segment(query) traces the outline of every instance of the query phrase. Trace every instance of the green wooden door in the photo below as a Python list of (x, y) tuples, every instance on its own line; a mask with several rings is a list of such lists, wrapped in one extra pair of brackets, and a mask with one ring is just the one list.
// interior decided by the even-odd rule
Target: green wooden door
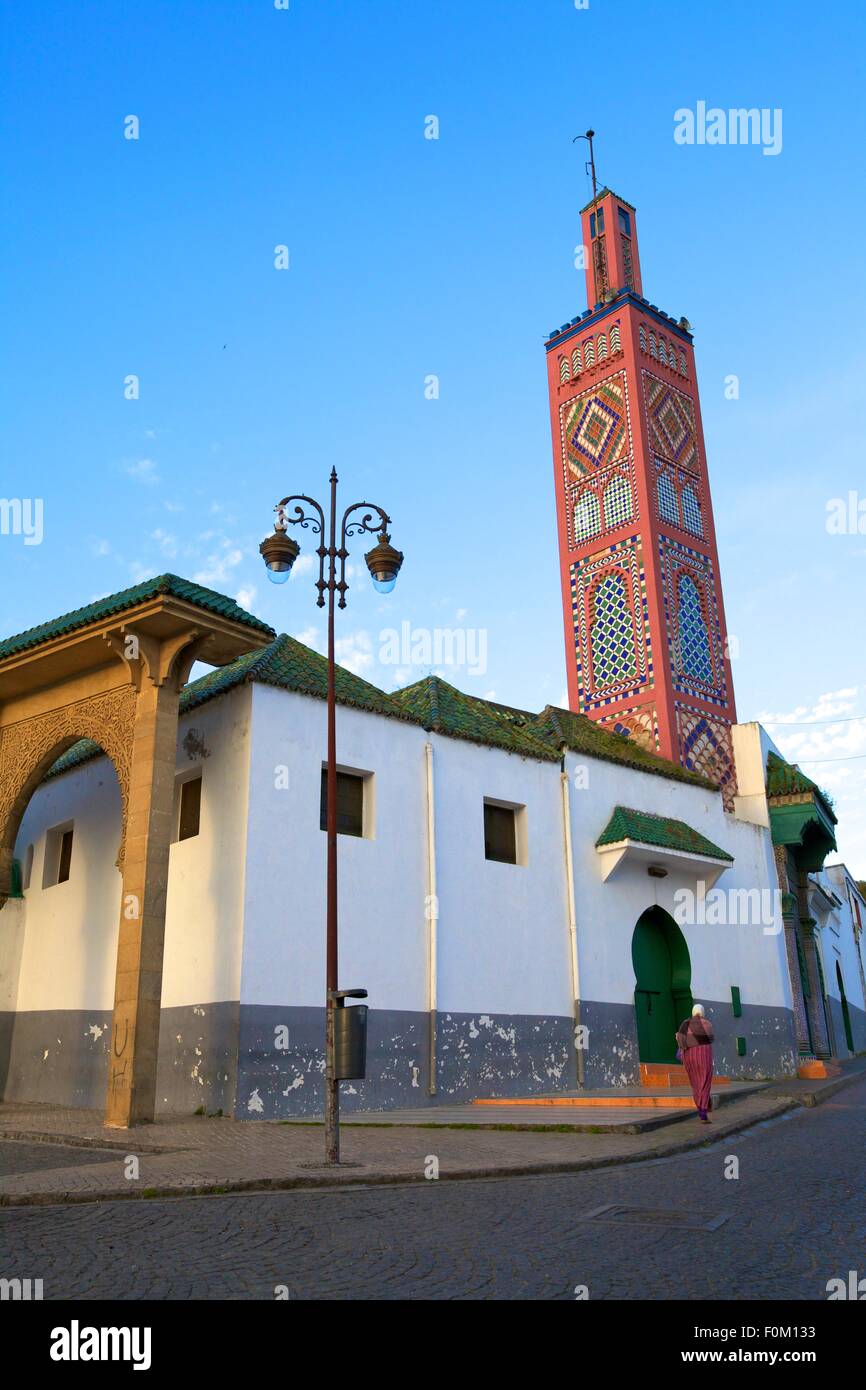
[(686, 941), (673, 919), (660, 909), (651, 909), (638, 920), (632, 940), (632, 957), (636, 980), (635, 989), (635, 1006), (640, 1062), (676, 1062), (676, 1029), (691, 1010), (690, 965)]

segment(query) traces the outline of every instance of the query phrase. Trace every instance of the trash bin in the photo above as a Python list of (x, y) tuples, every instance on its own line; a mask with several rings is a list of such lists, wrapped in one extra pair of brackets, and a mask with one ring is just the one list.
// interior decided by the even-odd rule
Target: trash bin
[[(368, 1005), (359, 1004), (348, 1008), (344, 1006), (344, 999), (338, 995), (335, 1013), (335, 1076), (337, 1080), (365, 1079), (366, 1069), (367, 1023)], [(361, 991), (344, 992), (356, 997)]]

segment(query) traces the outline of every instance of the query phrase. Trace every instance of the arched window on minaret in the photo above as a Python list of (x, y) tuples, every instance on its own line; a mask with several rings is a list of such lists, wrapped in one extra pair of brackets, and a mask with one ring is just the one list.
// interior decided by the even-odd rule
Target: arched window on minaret
[(652, 357), (656, 359), (658, 358), (658, 351), (655, 333), (651, 330), (649, 336), (650, 352)]
[(583, 493), (574, 508), (573, 517), (574, 535), (577, 542), (583, 541), (597, 534), (600, 530), (600, 512), (598, 499), (594, 491), (588, 487)]
[(681, 494), (681, 501), (683, 524), (684, 528), (694, 535), (703, 537), (703, 526), (700, 505), (697, 497), (690, 484), (686, 484), (683, 488)]
[(659, 338), (658, 354), (660, 362), (666, 365), (668, 364), (667, 344), (664, 337)]
[(647, 352), (647, 334), (645, 326), (642, 323), (639, 327), (639, 335), (640, 347), (643, 352)]
[(573, 351), (572, 356), (572, 371), (575, 378), (582, 370), (582, 356), (579, 344)]
[(680, 351), (679, 356), (679, 367), (681, 375), (686, 376), (687, 374), (687, 359), (684, 351)]
[(568, 357), (562, 356), (559, 361), (559, 372), (560, 384), (570, 381), (570, 366)]
[(586, 341), (584, 357), (585, 365), (588, 368), (594, 365), (595, 361), (595, 350), (593, 340), (591, 339)]
[(611, 329), (610, 335), (611, 349), (611, 353), (617, 353), (621, 351), (621, 347), (620, 328), (618, 324), (614, 324)]
[(683, 673), (712, 688), (714, 684), (714, 677), (709, 634), (705, 617), (701, 591), (695, 579), (688, 573), (680, 573), (677, 582), (677, 628), (680, 662)]
[(597, 355), (599, 363), (608, 357), (608, 343), (606, 333), (602, 333), (598, 336), (597, 343)]
[(659, 516), (664, 520), (678, 526), (680, 522), (678, 499), (674, 485), (668, 472), (664, 470), (658, 477), (657, 491)]
[(633, 618), (628, 602), (625, 575), (613, 570), (604, 575), (595, 587), (592, 598), (589, 634), (593, 684), (596, 689), (621, 684), (634, 679), (637, 674)]

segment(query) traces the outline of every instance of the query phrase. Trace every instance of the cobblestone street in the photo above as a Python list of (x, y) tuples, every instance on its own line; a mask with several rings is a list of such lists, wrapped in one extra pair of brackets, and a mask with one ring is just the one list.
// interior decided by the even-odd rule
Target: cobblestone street
[[(573, 1299), (576, 1285), (587, 1285), (590, 1298), (825, 1299), (827, 1279), (866, 1269), (866, 1193), (861, 1176), (866, 1135), (866, 1082), (859, 1081), (816, 1109), (797, 1109), (682, 1156), (574, 1174), (379, 1187), (9, 1209), (0, 1211), (3, 1275), (44, 1279), (45, 1298), (272, 1299), (281, 1284), (293, 1299)], [(612, 1202), (649, 1210), (648, 1225), (585, 1217)], [(716, 1229), (676, 1229), (661, 1212), (675, 1222), (688, 1212), (705, 1222), (727, 1217)], [(739, 1179), (724, 1177), (728, 1155), (739, 1158)], [(435, 1152), (436, 1134), (429, 1132), (430, 1152)]]

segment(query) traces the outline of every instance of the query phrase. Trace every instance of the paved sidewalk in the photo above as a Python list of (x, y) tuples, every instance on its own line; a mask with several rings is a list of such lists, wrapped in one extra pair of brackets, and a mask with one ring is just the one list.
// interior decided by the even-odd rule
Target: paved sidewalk
[(670, 1126), (647, 1125), (640, 1133), (623, 1132), (623, 1125), (592, 1126), (560, 1115), (563, 1107), (550, 1107), (550, 1117), (538, 1121), (538, 1107), (508, 1107), (495, 1117), (478, 1119), (485, 1107), (466, 1106), (416, 1112), (347, 1115), (342, 1140), (344, 1166), (335, 1171), (322, 1165), (324, 1134), (320, 1123), (237, 1121), (225, 1118), (167, 1117), (127, 1133), (104, 1129), (100, 1112), (31, 1105), (0, 1104), (0, 1145), (4, 1154), (0, 1178), (0, 1205), (21, 1205), (258, 1190), (425, 1181), (435, 1157), (439, 1178), (462, 1179), (524, 1173), (569, 1172), (666, 1156), (712, 1142), (803, 1105), (812, 1105), (866, 1075), (866, 1058), (847, 1063), (843, 1077), (823, 1082), (790, 1082), (727, 1098), (708, 1127), (679, 1112)]

